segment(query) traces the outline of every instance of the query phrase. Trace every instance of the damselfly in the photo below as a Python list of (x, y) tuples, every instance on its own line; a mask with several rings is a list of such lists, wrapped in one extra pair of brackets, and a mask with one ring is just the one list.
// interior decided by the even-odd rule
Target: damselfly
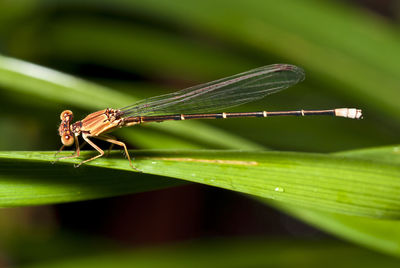
[(134, 170), (126, 145), (122, 142), (107, 134), (117, 128), (136, 125), (149, 122), (160, 122), (168, 120), (205, 119), (218, 119), (246, 117), (293, 116), (328, 115), (358, 119), (362, 118), (361, 110), (353, 108), (344, 108), (324, 110), (271, 111), (222, 113), (209, 113), (213, 111), (224, 109), (260, 99), (268, 95), (287, 88), (304, 80), (304, 71), (300, 68), (293, 65), (283, 64), (276, 64), (262, 67), (211, 82), (199, 85), (168, 94), (149, 98), (119, 109), (109, 108), (92, 113), (79, 121), (72, 123), (73, 113), (69, 110), (63, 111), (60, 116), (61, 121), (59, 132), (63, 144), (59, 152), (66, 146), (76, 145), (75, 155), (60, 158), (68, 158), (79, 157), (80, 151), (78, 136), (82, 135), (83, 140), (95, 149), (99, 154), (89, 159), (82, 161), (79, 165), (91, 161), (104, 155), (104, 151), (95, 144), (90, 138), (96, 138), (123, 147), (130, 164)]

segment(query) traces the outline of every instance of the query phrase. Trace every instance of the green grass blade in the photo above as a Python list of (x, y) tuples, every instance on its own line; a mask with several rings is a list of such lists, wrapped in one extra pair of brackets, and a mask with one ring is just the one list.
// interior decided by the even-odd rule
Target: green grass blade
[[(145, 75), (151, 75), (155, 77), (174, 77), (188, 81), (192, 78), (214, 78), (222, 72), (228, 73), (235, 73), (256, 67), (250, 60), (246, 60), (238, 55), (231, 54), (223, 50), (216, 50), (211, 46), (196, 40), (189, 40), (185, 37), (149, 27), (129, 24), (123, 21), (116, 21), (97, 18), (85, 17), (79, 18), (74, 17), (65, 19), (57, 19), (48, 27), (48, 31), (40, 34), (39, 41), (35, 31), (30, 39), (36, 47), (30, 48), (33, 57), (45, 57), (56, 58), (61, 61), (90, 62)], [(75, 42), (78, 38), (81, 42)]]
[[(344, 268), (361, 267), (398, 267), (398, 258), (392, 258), (343, 243), (327, 241), (287, 241), (277, 240), (267, 241), (239, 239), (235, 240), (205, 241), (193, 243), (180, 243), (173, 245), (144, 248), (139, 248), (128, 250), (110, 250), (106, 252), (98, 252), (85, 256), (78, 255), (67, 258), (55, 258), (51, 260), (37, 261), (21, 267), (29, 268), (38, 267), (42, 268), (53, 267), (65, 268), (76, 267), (94, 267), (98, 268), (119, 267), (181, 267), (214, 267), (219, 268), (230, 267), (278, 267), (282, 268), (291, 267), (306, 267), (310, 268), (317, 267), (340, 267)], [(334, 257), (335, 262), (326, 262)]]
[(400, 165), (400, 145), (396, 145), (398, 146), (385, 146), (373, 148), (369, 148), (349, 151), (335, 153), (335, 155), (339, 155), (354, 158), (366, 159), (375, 161), (379, 161), (387, 163), (397, 165), (395, 164)]
[(16, 161), (9, 159), (1, 159), (0, 164), (1, 173), (0, 178), (1, 198), (0, 207), (7, 207), (37, 205), (58, 203), (76, 201), (115, 196), (126, 194), (146, 191), (174, 186), (182, 184), (180, 181), (142, 174), (135, 176), (128, 172), (88, 167), (81, 169), (75, 169), (71, 166), (59, 165), (53, 165), (49, 162), (39, 162), (27, 163)]
[[(271, 152), (219, 151), (189, 151), (164, 150), (160, 151), (131, 151), (131, 155), (135, 157), (135, 166), (145, 173), (176, 178), (231, 190), (301, 206), (325, 211), (381, 218), (398, 218), (400, 214), (400, 167), (397, 165), (343, 157), (317, 154)], [(1, 204), (5, 206), (52, 202), (51, 197), (57, 190), (65, 195), (65, 202), (68, 198), (77, 199), (77, 194), (57, 184), (49, 189), (47, 185), (48, 180), (44, 183), (38, 178), (20, 181), (10, 179), (7, 174), (2, 180), (6, 183), (1, 188), (4, 192)], [(49, 164), (54, 158), (54, 152), (2, 152), (0, 156), (4, 162), (3, 167), (11, 171), (20, 171), (25, 164), (28, 171), (32, 161)], [(128, 171), (131, 175), (133, 184), (141, 177), (131, 169), (127, 160), (116, 154), (109, 158), (103, 157), (89, 163), (88, 165)], [(96, 194), (96, 189), (84, 189), (78, 190), (80, 199), (94, 198)], [(40, 186), (46, 186), (38, 190), (25, 186), (38, 181)], [(81, 159), (68, 159), (62, 161), (68, 163), (79, 163)], [(57, 173), (60, 163), (47, 170)], [(94, 155), (93, 152), (83, 152), (82, 157), (86, 158)], [(75, 169), (70, 169), (77, 172), (88, 167)], [(96, 184), (96, 178), (91, 178), (92, 182)], [(19, 167), (13, 166), (14, 161)], [(55, 198), (54, 202), (61, 202)], [(57, 181), (57, 177), (51, 180)]]
[[(310, 209), (305, 209), (292, 206), (282, 203), (273, 202), (272, 204), (279, 209), (284, 211), (320, 229), (333, 234), (344, 239), (348, 240), (363, 246), (388, 254), (399, 257), (400, 255), (400, 221), (387, 219), (376, 219), (345, 215), (341, 214), (317, 211)], [(271, 201), (263, 201), (266, 203), (271, 204)]]
[(116, 105), (126, 105), (137, 100), (132, 97), (120, 94), (109, 89), (57, 71), (31, 63), (0, 55), (0, 86), (5, 90), (12, 90), (17, 94), (21, 94), (32, 97), (39, 97), (48, 101), (68, 104), (89, 109), (102, 109), (105, 105), (113, 107)]
[[(375, 219), (325, 212), (317, 211), (310, 209), (306, 209), (282, 203), (274, 202), (270, 200), (259, 200), (274, 206), (308, 223), (328, 232), (348, 240), (375, 250), (396, 256), (400, 256), (400, 220), (379, 219)], [(400, 159), (399, 146), (387, 146), (384, 147), (365, 149), (338, 153), (338, 155), (388, 163), (395, 165), (400, 165)]]

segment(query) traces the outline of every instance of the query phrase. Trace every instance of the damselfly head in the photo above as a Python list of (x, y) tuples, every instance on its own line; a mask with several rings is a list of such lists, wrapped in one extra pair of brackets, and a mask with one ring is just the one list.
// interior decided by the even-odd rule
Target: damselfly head
[(59, 127), (59, 134), (61, 137), (61, 142), (66, 146), (70, 146), (74, 144), (74, 135), (71, 130), (70, 126), (73, 119), (73, 115), (72, 111), (68, 110), (64, 110), (60, 115), (61, 123)]
[(68, 120), (72, 121), (73, 117), (73, 112), (69, 110), (65, 110), (60, 114), (60, 118), (63, 122), (64, 120)]

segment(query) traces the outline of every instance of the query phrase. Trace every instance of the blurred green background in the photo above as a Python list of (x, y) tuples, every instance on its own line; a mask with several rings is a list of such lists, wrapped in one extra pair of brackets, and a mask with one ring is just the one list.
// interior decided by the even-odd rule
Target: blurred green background
[[(300, 66), (306, 70), (306, 80), (296, 86), (257, 102), (232, 110), (243, 111), (354, 107), (363, 109), (364, 120), (357, 121), (338, 118), (287, 118), (218, 120), (191, 122), (172, 122), (120, 130), (114, 134), (125, 139), (131, 148), (208, 148), (265, 149), (327, 153), (378, 146), (397, 144), (400, 131), (399, 87), (400, 83), (400, 36), (398, 24), (399, 4), (395, 1), (296, 0), (272, 1), (250, 0), (228, 1), (98, 0), (70, 1), (30, 0), (0, 0), (0, 54), (45, 66), (114, 89), (116, 97), (120, 92), (132, 97), (123, 106), (135, 100), (172, 91), (273, 63), (288, 63)], [(105, 267), (135, 263), (142, 266), (182, 266), (258, 267), (329, 266), (327, 259), (343, 260), (342, 266), (361, 265), (374, 268), (377, 264), (396, 267), (397, 259), (348, 244), (249, 198), (219, 189), (196, 185), (186, 185), (180, 187), (121, 197), (51, 206), (0, 210), (0, 265), (9, 266)], [(61, 146), (57, 131), (60, 112), (65, 109), (73, 110), (77, 119), (99, 108), (83, 95), (59, 92), (67, 98), (58, 98), (31, 92), (13, 91), (3, 82), (0, 86), (1, 132), (0, 150), (56, 150)], [(198, 129), (214, 133), (205, 138)], [(235, 142), (235, 146), (224, 144), (228, 139)], [(7, 58), (1, 58), (0, 63), (6, 66)], [(398, 243), (393, 251), (400, 252)]]

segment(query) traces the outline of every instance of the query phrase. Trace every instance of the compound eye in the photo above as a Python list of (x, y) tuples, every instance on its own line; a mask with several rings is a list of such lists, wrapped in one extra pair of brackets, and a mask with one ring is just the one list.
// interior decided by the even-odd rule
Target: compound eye
[(72, 120), (73, 113), (71, 112), (73, 111), (68, 110), (64, 110), (60, 115), (60, 119), (63, 120), (64, 120), (68, 117), (70, 116)]
[(61, 142), (66, 146), (70, 146), (74, 144), (74, 137), (70, 135), (66, 134), (65, 134), (61, 136)]

